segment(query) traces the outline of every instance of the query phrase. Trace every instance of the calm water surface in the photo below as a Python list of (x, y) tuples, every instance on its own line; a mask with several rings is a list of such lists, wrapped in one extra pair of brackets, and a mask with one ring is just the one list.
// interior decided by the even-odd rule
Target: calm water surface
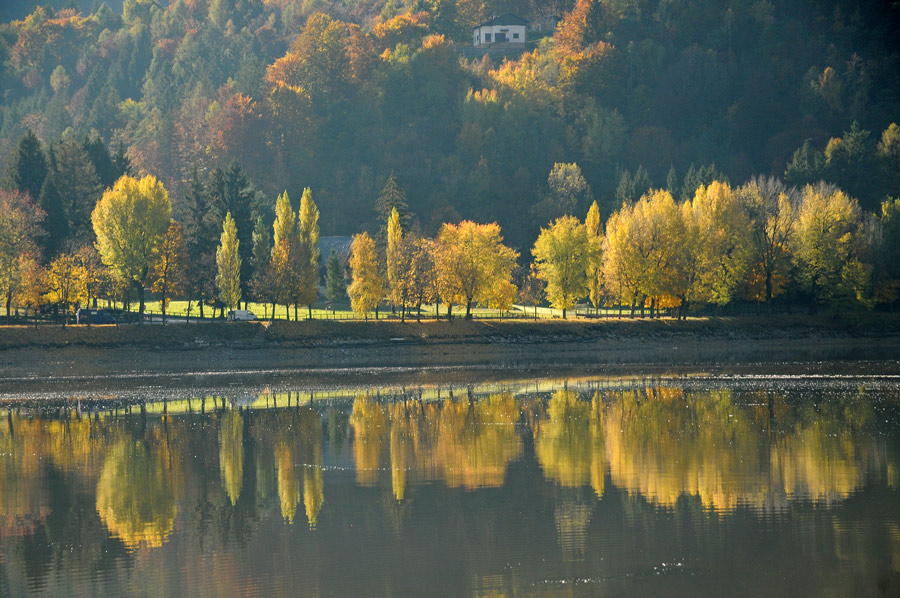
[(0, 596), (696, 596), (900, 596), (900, 381), (872, 378), (628, 379), (527, 380), (452, 388), (435, 386), (323, 389), (246, 387), (212, 394), (173, 390), (141, 404), (91, 398), (30, 402), (8, 400), (0, 413)]

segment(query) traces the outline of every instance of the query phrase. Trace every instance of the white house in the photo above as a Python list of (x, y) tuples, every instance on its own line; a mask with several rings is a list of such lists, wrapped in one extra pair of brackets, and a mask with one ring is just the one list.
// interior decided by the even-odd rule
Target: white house
[(507, 46), (514, 45), (524, 45), (526, 41), (526, 32), (529, 21), (513, 14), (503, 14), (473, 28), (473, 46), (478, 47), (491, 46), (503, 44)]

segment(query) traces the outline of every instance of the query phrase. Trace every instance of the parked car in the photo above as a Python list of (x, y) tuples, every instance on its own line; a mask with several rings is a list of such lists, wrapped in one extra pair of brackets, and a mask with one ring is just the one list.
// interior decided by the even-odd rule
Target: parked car
[(227, 321), (257, 321), (257, 316), (252, 312), (248, 310), (229, 310), (227, 314)]
[(81, 324), (115, 324), (116, 322), (115, 318), (108, 312), (106, 310), (98, 309), (81, 308), (76, 311), (76, 323)]

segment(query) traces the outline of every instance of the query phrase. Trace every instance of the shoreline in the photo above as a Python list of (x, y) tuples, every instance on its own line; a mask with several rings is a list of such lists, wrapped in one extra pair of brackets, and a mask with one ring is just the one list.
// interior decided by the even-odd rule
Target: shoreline
[(105, 384), (121, 388), (131, 384), (166, 384), (178, 379), (197, 384), (214, 379), (227, 384), (233, 377), (253, 376), (274, 379), (316, 379), (341, 376), (377, 378), (400, 370), (410, 377), (454, 369), (485, 372), (582, 370), (595, 372), (682, 369), (767, 371), (810, 370), (893, 374), (900, 371), (900, 330), (893, 319), (846, 326), (806, 317), (787, 319), (783, 317), (689, 320), (638, 320), (587, 322), (456, 321), (423, 323), (314, 321), (250, 324), (106, 326), (55, 328), (0, 327), (0, 393), (57, 387), (76, 389)]

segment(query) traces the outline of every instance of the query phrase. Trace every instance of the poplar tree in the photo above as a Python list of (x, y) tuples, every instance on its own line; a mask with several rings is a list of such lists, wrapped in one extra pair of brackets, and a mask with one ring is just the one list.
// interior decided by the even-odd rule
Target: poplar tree
[(304, 188), (297, 220), (297, 229), (298, 247), (300, 254), (298, 265), (300, 269), (298, 303), (307, 306), (309, 318), (312, 319), (312, 305), (318, 297), (319, 287), (319, 246), (319, 227), (318, 222), (319, 212), (312, 198), (312, 194), (310, 188)]
[(401, 289), (402, 267), (403, 258), (402, 253), (403, 230), (401, 226), (399, 213), (397, 209), (393, 208), (387, 223), (387, 236), (386, 263), (389, 299), (393, 306), (400, 305), (403, 310), (403, 302)]
[(241, 266), (241, 258), (239, 252), (239, 241), (237, 237), (237, 228), (230, 212), (228, 212), (224, 221), (222, 234), (216, 256), (218, 271), (216, 279), (220, 299), (230, 309), (236, 309), (241, 299), (241, 282), (240, 278)]

